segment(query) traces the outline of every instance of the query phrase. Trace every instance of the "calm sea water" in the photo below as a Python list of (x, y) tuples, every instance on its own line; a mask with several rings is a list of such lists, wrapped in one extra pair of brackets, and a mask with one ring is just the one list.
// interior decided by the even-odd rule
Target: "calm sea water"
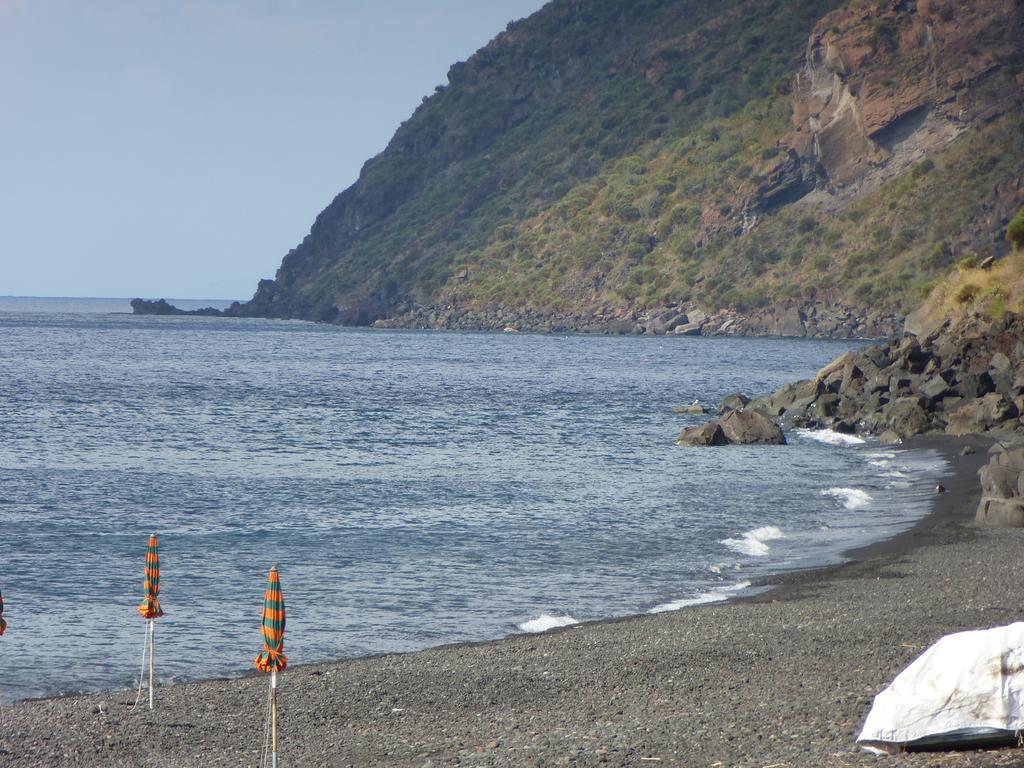
[(404, 650), (725, 598), (763, 574), (835, 561), (843, 549), (892, 535), (925, 513), (943, 462), (937, 454), (884, 449), (829, 434), (790, 433), (790, 446), (687, 449), (672, 444), (678, 429), (699, 419), (674, 415), (670, 407), (697, 399), (712, 403), (737, 390), (756, 394), (808, 375), (852, 344), (803, 340), (609, 337), (374, 331), (278, 321), (127, 316), (127, 301), (0, 299), (0, 583), (10, 627), (0, 641), (0, 696), (10, 698), (129, 686), (137, 675), (144, 629), (138, 614), (147, 534), (160, 534), (164, 617), (157, 624), (158, 675), (164, 681), (244, 673), (260, 647), (259, 617), (266, 571), (279, 564), (288, 610), (286, 649), (293, 663)]

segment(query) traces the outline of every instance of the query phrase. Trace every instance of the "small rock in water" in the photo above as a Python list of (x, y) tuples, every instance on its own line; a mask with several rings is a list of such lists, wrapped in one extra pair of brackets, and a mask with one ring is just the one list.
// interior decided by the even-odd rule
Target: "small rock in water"
[(960, 456), (966, 456), (971, 455), (975, 453), (975, 449), (970, 445), (966, 445), (960, 452)]
[(936, 484), (935, 493), (940, 494), (946, 492), (946, 488), (940, 483)]
[(706, 414), (707, 412), (704, 406), (697, 401), (692, 404), (672, 407), (673, 412), (679, 414)]

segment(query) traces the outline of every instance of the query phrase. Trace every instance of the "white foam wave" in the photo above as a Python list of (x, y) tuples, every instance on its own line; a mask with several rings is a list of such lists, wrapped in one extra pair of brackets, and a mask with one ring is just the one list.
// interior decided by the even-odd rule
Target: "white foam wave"
[(832, 445), (860, 445), (866, 443), (865, 439), (857, 436), (838, 432), (830, 429), (817, 430), (803, 429), (799, 429), (795, 432), (815, 441)]
[(726, 539), (721, 542), (732, 550), (745, 555), (760, 557), (766, 556), (770, 550), (767, 542), (784, 538), (783, 532), (777, 526), (764, 526), (746, 532), (739, 538), (732, 538)]
[(892, 459), (896, 458), (896, 453), (892, 451), (877, 451), (864, 454), (866, 458), (873, 459)]
[(677, 600), (657, 605), (648, 610), (648, 614), (653, 614), (678, 610), (690, 606), (720, 602), (730, 599), (734, 593), (752, 586), (749, 581), (744, 581), (719, 590), (707, 592), (696, 597)]
[(574, 625), (579, 623), (577, 619), (569, 615), (565, 615), (559, 616), (545, 613), (537, 618), (529, 620), (518, 625), (518, 629), (523, 632), (530, 633), (540, 633), (554, 628)]
[(859, 509), (868, 506), (873, 499), (873, 497), (862, 489), (835, 487), (820, 491), (821, 495), (833, 497), (842, 502), (844, 507), (849, 510)]
[(941, 473), (947, 470), (949, 465), (945, 459), (939, 458), (932, 460), (923, 459), (916, 460), (909, 466), (904, 466), (904, 469), (911, 469), (915, 472), (920, 473)]

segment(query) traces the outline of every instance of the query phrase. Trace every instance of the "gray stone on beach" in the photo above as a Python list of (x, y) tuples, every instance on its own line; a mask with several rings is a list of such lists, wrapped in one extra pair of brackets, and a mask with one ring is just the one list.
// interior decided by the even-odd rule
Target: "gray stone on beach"
[(977, 522), (982, 525), (997, 527), (1024, 528), (1024, 499), (1017, 498), (1009, 499), (985, 498), (980, 503), (976, 517)]
[(688, 323), (700, 326), (707, 321), (707, 314), (699, 309), (695, 309), (687, 312)]
[(900, 438), (905, 439), (926, 431), (930, 428), (930, 420), (917, 397), (905, 397), (894, 401), (885, 406), (883, 410), (888, 428), (897, 434)]
[(948, 320), (943, 317), (941, 313), (930, 310), (927, 304), (923, 304), (922, 306), (912, 311), (906, 316), (904, 324), (904, 332), (924, 339), (936, 335), (948, 324)]
[(989, 452), (989, 463), (979, 469), (982, 494), (976, 513), (976, 519), (979, 524), (990, 526), (1015, 527), (1024, 527), (1024, 454), (1024, 447), (1008, 448), (1000, 443), (994, 443)]
[(1019, 471), (1024, 471), (1024, 448), (1002, 450), (998, 455), (998, 462), (1000, 465), (1013, 468)]
[(958, 436), (976, 432), (982, 432), (1017, 417), (1019, 413), (1015, 404), (998, 393), (992, 392), (983, 397), (970, 400), (949, 416), (946, 433)]
[(948, 383), (940, 376), (937, 375), (926, 381), (920, 388), (920, 393), (929, 400), (930, 403), (934, 403), (942, 398), (951, 391)]
[(997, 391), (1011, 397), (1013, 396), (1013, 385), (1015, 373), (1013, 364), (1007, 356), (1001, 352), (996, 352), (991, 358), (989, 362), (989, 373), (993, 380)]
[(881, 393), (888, 392), (890, 388), (890, 381), (888, 375), (880, 374), (871, 378), (866, 385), (866, 391), (869, 393)]
[(980, 372), (968, 372), (960, 374), (958, 389), (961, 394), (966, 398), (979, 398), (996, 391), (995, 384), (990, 374), (985, 370)]
[(1015, 496), (1017, 492), (1017, 484), (1021, 473), (1021, 469), (991, 463), (982, 467), (979, 473), (983, 495), (985, 496), (1005, 499)]

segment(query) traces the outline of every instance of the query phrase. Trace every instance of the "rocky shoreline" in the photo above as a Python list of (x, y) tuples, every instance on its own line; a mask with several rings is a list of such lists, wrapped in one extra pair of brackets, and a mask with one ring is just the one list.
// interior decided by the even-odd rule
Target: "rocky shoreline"
[(770, 395), (753, 399), (746, 407), (791, 426), (832, 429), (841, 432), (879, 435), (882, 443), (897, 443), (919, 434), (940, 433), (956, 436), (980, 433), (1019, 436), (1024, 434), (1024, 317), (1009, 312), (1001, 318), (966, 317), (954, 323), (945, 322), (890, 341), (844, 354), (824, 368), (812, 379), (791, 384)]
[[(843, 354), (810, 379), (786, 385), (773, 394), (752, 399), (738, 393), (725, 398), (719, 409), (720, 419), (681, 429), (676, 442), (681, 445), (702, 446), (761, 443), (785, 444), (785, 435), (775, 419), (790, 427), (834, 430), (839, 433), (876, 435), (882, 444), (898, 444), (920, 435), (987, 436), (995, 441), (990, 462), (979, 470), (982, 496), (975, 513), (978, 524), (991, 526), (1024, 528), (1024, 417), (1024, 317), (1010, 312), (995, 320), (974, 315), (954, 321), (927, 322), (923, 313), (911, 319), (906, 336)], [(697, 403), (676, 408), (679, 413), (704, 414), (707, 409)]]
[[(747, 311), (729, 310), (707, 311), (693, 304), (639, 310), (605, 309), (592, 312), (563, 312), (529, 308), (405, 305), (395, 308), (338, 310), (324, 317), (290, 313), (272, 316), (282, 319), (299, 319), (389, 329), (532, 332), (537, 333), (578, 333), (625, 335), (781, 336), (802, 338), (881, 339), (893, 336), (902, 331), (903, 318), (895, 313), (861, 308), (826, 301), (800, 302), (791, 301)], [(224, 311), (211, 308), (186, 311), (173, 306), (163, 299), (151, 300), (136, 298), (131, 303), (134, 315), (254, 316), (238, 302)]]
[(512, 330), (526, 332), (571, 332), (609, 334), (735, 336), (773, 336), (823, 338), (884, 338), (894, 335), (902, 328), (903, 319), (895, 314), (825, 302), (797, 302), (793, 301), (747, 311), (729, 310), (707, 311), (696, 305), (677, 305), (651, 309), (628, 311), (609, 309), (587, 314), (504, 307), (479, 308), (414, 306), (406, 308), (393, 317), (375, 321), (373, 327), (463, 330)]

